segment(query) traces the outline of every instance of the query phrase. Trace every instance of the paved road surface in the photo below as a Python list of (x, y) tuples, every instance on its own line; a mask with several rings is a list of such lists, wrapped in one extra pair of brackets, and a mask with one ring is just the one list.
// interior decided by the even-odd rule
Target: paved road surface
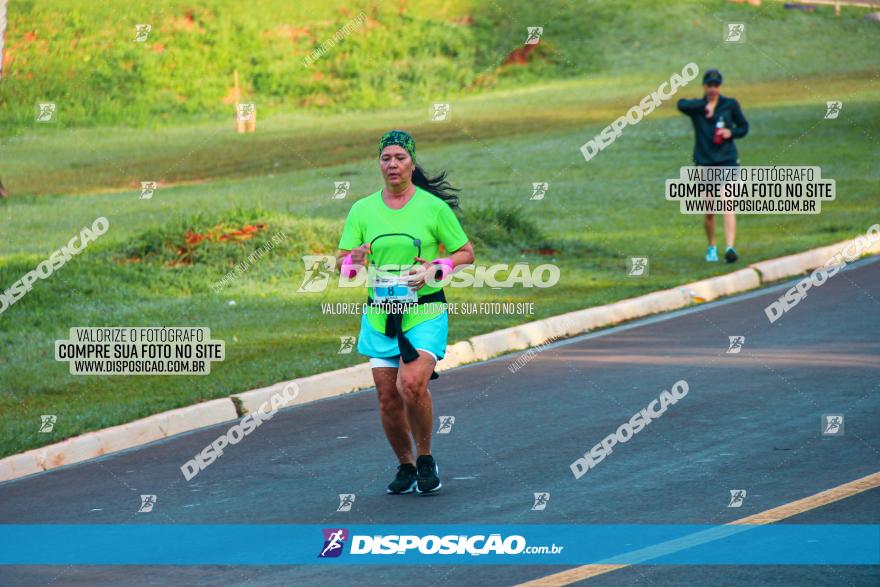
[[(514, 375), (506, 368), (517, 354), (450, 372), (432, 384), (436, 415), (456, 416), (451, 433), (436, 436), (434, 451), (443, 473), (444, 491), (437, 497), (389, 496), (383, 492), (396, 464), (378, 422), (374, 392), (367, 391), (283, 411), (190, 482), (184, 480), (178, 467), (228, 427), (228, 423), (94, 461), (0, 485), (0, 523), (240, 523), (255, 524), (542, 523), (575, 524), (640, 523), (723, 523), (794, 501), (880, 470), (880, 260), (865, 260), (834, 276), (772, 326), (762, 310), (782, 289), (772, 288), (559, 343), (541, 353)], [(424, 585), (509, 585), (557, 572), (563, 567), (482, 566), (436, 567), (258, 567), (0, 567), (0, 585), (250, 585), (398, 585), (417, 580)], [(597, 585), (880, 585), (879, 567), (639, 567), (626, 568), (584, 582)], [(679, 379), (689, 382), (689, 394), (579, 480), (574, 478), (568, 465)], [(872, 490), (789, 519), (782, 523), (880, 523), (880, 490)], [(845, 414), (844, 436), (822, 436), (821, 415)], [(142, 492), (159, 496), (151, 514), (136, 514)], [(730, 489), (748, 490), (742, 508), (728, 508)], [(357, 494), (351, 512), (337, 512), (339, 493)], [(531, 511), (535, 491), (551, 494), (546, 511)], [(745, 335), (742, 353), (728, 354), (728, 336)]]

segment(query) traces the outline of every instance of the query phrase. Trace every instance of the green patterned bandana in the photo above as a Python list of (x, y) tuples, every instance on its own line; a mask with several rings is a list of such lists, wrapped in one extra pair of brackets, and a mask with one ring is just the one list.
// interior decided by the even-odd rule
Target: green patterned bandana
[(414, 139), (407, 132), (399, 130), (392, 130), (385, 133), (381, 138), (379, 142), (379, 156), (387, 146), (395, 145), (400, 146), (407, 151), (414, 162), (416, 160), (415, 145)]

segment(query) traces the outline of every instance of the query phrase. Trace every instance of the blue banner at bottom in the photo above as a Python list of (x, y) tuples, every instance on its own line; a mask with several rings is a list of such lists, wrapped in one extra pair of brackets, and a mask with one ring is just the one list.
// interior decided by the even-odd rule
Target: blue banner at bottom
[(820, 525), (798, 524), (766, 525), (361, 525), (327, 526), (305, 525), (21, 525), (0, 525), (0, 565), (215, 565), (386, 564), (475, 564), (570, 565), (595, 564), (708, 565), (880, 565), (880, 525)]

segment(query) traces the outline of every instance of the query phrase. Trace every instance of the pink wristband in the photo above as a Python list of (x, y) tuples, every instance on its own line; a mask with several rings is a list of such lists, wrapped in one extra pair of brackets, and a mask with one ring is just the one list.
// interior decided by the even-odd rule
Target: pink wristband
[(447, 277), (452, 272), (454, 267), (453, 262), (450, 258), (440, 258), (432, 261), (431, 263), (436, 264), (438, 268), (435, 274), (435, 281), (441, 281)]
[(345, 277), (349, 279), (354, 278), (357, 274), (358, 270), (358, 266), (355, 266), (352, 262), (352, 255), (348, 254), (342, 261), (341, 270), (341, 274)]

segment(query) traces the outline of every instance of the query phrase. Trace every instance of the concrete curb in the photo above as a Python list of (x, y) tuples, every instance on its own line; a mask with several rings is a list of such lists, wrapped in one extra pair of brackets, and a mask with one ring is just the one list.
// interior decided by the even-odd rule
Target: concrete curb
[(10, 456), (0, 460), (0, 480), (8, 480), (31, 475), (45, 470), (40, 465), (37, 459), (37, 451), (33, 450)]
[(707, 302), (722, 297), (756, 288), (762, 283), (759, 273), (753, 268), (746, 268), (732, 273), (687, 284), (683, 288), (694, 297), (698, 296)]
[(355, 366), (318, 374), (289, 381), (277, 383), (270, 386), (233, 395), (241, 404), (246, 413), (255, 413), (263, 403), (269, 402), (273, 396), (282, 392), (286, 386), (293, 385), (295, 396), (293, 400), (280, 402), (278, 407), (287, 407), (309, 403), (313, 401), (347, 393), (372, 386), (373, 382), (369, 362)]
[[(761, 285), (803, 273), (822, 266), (829, 259), (857, 240), (852, 239), (801, 253), (751, 264), (746, 269), (601, 306), (576, 311), (476, 336), (449, 346), (444, 360), (438, 367), (438, 371), (444, 371), (469, 363), (481, 361), (503, 354), (532, 347), (623, 322), (754, 289)], [(0, 459), (0, 481), (7, 481), (109, 454), (200, 428), (234, 420), (239, 417), (235, 402), (239, 402), (244, 412), (253, 413), (274, 396), (293, 386), (294, 398), (280, 402), (280, 407), (288, 407), (348, 393), (374, 386), (368, 362), (355, 366), (305, 377), (162, 413), (121, 425), (77, 436), (58, 443)], [(862, 249), (862, 254), (880, 254), (880, 240)]]
[(238, 415), (231, 398), (221, 398), (165, 412), (128, 423), (84, 434), (47, 446), (4, 458), (0, 462), (0, 481), (5, 481), (88, 460), (200, 428), (236, 419)]
[[(762, 283), (770, 282), (802, 274), (822, 266), (834, 256), (855, 243), (862, 236), (855, 239), (844, 240), (834, 244), (791, 255), (752, 264), (749, 267), (754, 269), (760, 273)], [(859, 256), (880, 254), (880, 240), (870, 244), (866, 242)]]
[(821, 265), (834, 254), (831, 246), (804, 252), (750, 265), (750, 267), (758, 271), (763, 282), (775, 281), (802, 274)]
[(441, 372), (449, 370), (474, 361), (474, 351), (472, 346), (470, 340), (466, 340), (447, 346), (446, 354), (442, 362), (437, 365), (437, 371)]

